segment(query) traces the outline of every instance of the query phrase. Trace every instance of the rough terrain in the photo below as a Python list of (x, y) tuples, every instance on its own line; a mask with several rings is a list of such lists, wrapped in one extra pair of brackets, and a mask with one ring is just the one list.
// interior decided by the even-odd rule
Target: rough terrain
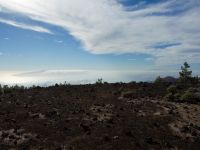
[[(187, 150), (198, 150), (200, 147), (200, 104), (190, 104), (167, 102), (163, 101), (161, 97), (164, 93), (161, 87), (154, 87), (151, 85), (137, 85), (133, 84), (113, 84), (68, 86), (70, 85), (45, 88), (35, 88), (23, 91), (18, 91), (6, 94), (0, 96), (0, 149), (30, 149), (75, 150), (116, 150), (159, 149), (174, 150), (180, 149)], [(134, 96), (124, 96), (122, 91), (136, 91)]]

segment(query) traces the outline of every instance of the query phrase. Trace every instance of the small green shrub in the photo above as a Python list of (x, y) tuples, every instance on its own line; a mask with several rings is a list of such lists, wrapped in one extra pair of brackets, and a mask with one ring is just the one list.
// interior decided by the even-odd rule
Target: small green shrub
[(167, 88), (167, 93), (172, 93), (173, 94), (177, 93), (177, 87), (174, 85), (172, 85)]
[(167, 93), (164, 98), (166, 100), (170, 100), (168, 101), (173, 100), (174, 100), (174, 95), (171, 93)]
[(181, 94), (180, 93), (176, 93), (174, 96), (175, 101), (176, 100), (180, 100)]
[(154, 83), (156, 84), (160, 84), (163, 83), (163, 79), (159, 76), (155, 79)]
[(136, 98), (137, 96), (137, 92), (135, 91), (126, 91), (122, 92), (121, 96), (124, 98)]
[(97, 79), (96, 84), (103, 84), (103, 80), (104, 79), (101, 78)]
[(59, 87), (59, 84), (57, 83), (56, 82), (55, 87)]
[(184, 102), (195, 103), (200, 102), (200, 93), (199, 89), (195, 88), (189, 88), (189, 89), (184, 92), (184, 93), (180, 98), (180, 100)]
[(4, 94), (4, 90), (2, 86), (1, 85), (0, 83), (0, 95)]
[(180, 98), (180, 94), (179, 94), (176, 86), (174, 85), (172, 85), (167, 88), (167, 93), (165, 97), (166, 100), (171, 101), (176, 101)]

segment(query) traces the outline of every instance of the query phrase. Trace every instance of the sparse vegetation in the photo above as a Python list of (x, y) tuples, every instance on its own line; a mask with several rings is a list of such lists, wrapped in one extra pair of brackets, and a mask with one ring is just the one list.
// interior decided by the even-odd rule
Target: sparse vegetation
[(16, 85), (14, 86), (2, 85), (4, 86), (0, 85), (0, 94), (13, 93), (11, 92), (18, 91), (24, 91), (25, 89), (25, 87), (24, 86), (20, 86)]
[(104, 79), (101, 78), (97, 79), (96, 84), (103, 84), (103, 80)]
[(159, 76), (155, 79), (154, 83), (156, 84), (160, 84), (163, 83), (163, 79)]
[(167, 89), (167, 93), (165, 97), (166, 101), (167, 100), (175, 101), (176, 100), (178, 95), (176, 94), (178, 94), (177, 91), (177, 87), (174, 85), (170, 85)]
[(192, 74), (192, 70), (190, 70), (190, 67), (188, 63), (186, 61), (182, 67), (181, 65), (181, 72), (179, 72), (179, 76), (180, 74), (178, 81), (175, 85), (172, 85), (167, 88), (167, 93), (165, 97), (165, 99), (169, 100), (170, 101), (183, 102), (187, 102), (194, 103), (199, 102), (200, 97), (199, 84), (199, 77), (193, 77)]
[(180, 81), (184, 82), (188, 82), (192, 77), (192, 71), (190, 69), (190, 65), (186, 62), (185, 61), (182, 67), (181, 65), (181, 72), (179, 72), (180, 78), (179, 76)]
[(132, 90), (133, 91), (123, 91), (121, 94), (122, 97), (125, 98), (130, 98), (128, 99), (132, 98), (136, 98), (136, 96), (137, 92)]
[(179, 75), (179, 77), (178, 84), (184, 88), (194, 87), (198, 87), (199, 86), (199, 82), (200, 80), (198, 76), (192, 76), (192, 69), (191, 71), (190, 66), (186, 61), (182, 67), (181, 65), (181, 72), (179, 72), (180, 77)]
[(195, 103), (200, 102), (200, 89), (198, 88), (189, 88), (189, 90), (188, 88), (180, 98), (181, 101), (191, 103)]

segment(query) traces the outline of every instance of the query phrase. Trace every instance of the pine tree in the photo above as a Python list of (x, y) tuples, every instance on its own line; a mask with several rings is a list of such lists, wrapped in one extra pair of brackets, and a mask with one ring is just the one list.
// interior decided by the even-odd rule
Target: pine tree
[(179, 81), (185, 85), (185, 86), (189, 84), (190, 84), (192, 77), (192, 70), (191, 72), (190, 67), (188, 63), (186, 62), (185, 61), (182, 67), (181, 65), (181, 72), (179, 72), (180, 77), (179, 75)]
[(163, 79), (159, 76), (155, 79), (154, 83), (162, 83), (163, 81)]

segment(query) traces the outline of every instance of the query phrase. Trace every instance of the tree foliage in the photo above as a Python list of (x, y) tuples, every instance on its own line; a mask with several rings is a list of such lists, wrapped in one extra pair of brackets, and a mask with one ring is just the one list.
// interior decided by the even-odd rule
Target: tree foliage
[(163, 82), (163, 80), (159, 75), (155, 80), (155, 81), (153, 82), (158, 84)]
[(103, 84), (103, 80), (104, 79), (101, 78), (97, 79), (96, 84)]
[(191, 83), (192, 79), (192, 71), (190, 69), (190, 65), (186, 62), (185, 61), (182, 67), (181, 65), (181, 72), (179, 72), (179, 79), (180, 83), (184, 84), (185, 86)]

